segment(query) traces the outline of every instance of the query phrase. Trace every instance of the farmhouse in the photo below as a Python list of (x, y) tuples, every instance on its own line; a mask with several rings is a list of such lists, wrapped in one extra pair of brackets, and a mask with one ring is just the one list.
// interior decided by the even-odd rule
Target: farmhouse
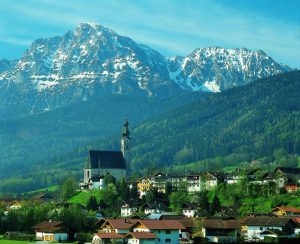
[(241, 228), (241, 224), (239, 220), (235, 220), (231, 219), (227, 220), (219, 219), (207, 219), (203, 221), (203, 226), (202, 230), (203, 236), (213, 242), (235, 242), (235, 244), (238, 240), (238, 233), (240, 232)]
[(246, 231), (246, 235), (249, 241), (250, 240), (263, 240), (266, 233), (266, 231), (278, 232), (279, 231), (283, 233), (288, 236), (289, 235), (291, 236), (294, 232), (296, 225), (292, 218), (280, 217), (270, 217), (265, 216), (261, 217), (251, 217), (245, 220), (243, 224)]
[(46, 221), (42, 222), (34, 227), (36, 234), (36, 238), (37, 240), (48, 241), (64, 241), (68, 240), (68, 228), (60, 221), (53, 221), (49, 220), (51, 221)]

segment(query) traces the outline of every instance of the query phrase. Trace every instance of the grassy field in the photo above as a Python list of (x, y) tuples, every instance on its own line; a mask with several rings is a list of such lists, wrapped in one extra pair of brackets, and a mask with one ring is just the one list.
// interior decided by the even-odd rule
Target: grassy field
[[(0, 238), (0, 244), (30, 244), (28, 243), (34, 244), (38, 242), (32, 241), (34, 242), (24, 241), (8, 240), (1, 240)], [(73, 244), (71, 243), (64, 243), (67, 244)], [(57, 243), (55, 242), (50, 242), (51, 243)], [(49, 242), (45, 242), (45, 243), (49, 243)]]
[(91, 195), (93, 195), (97, 198), (98, 203), (101, 198), (102, 192), (99, 190), (91, 190), (93, 191), (85, 192), (78, 192), (72, 197), (67, 201), (70, 203), (78, 203), (86, 206), (89, 199)]
[(26, 192), (29, 194), (37, 193), (42, 192), (55, 192), (59, 190), (59, 186), (57, 185), (53, 186), (52, 186), (44, 188), (38, 189), (34, 191)]
[(0, 240), (0, 244), (25, 244), (26, 242), (26, 244), (30, 243), (34, 244), (36, 242), (23, 241), (9, 240)]

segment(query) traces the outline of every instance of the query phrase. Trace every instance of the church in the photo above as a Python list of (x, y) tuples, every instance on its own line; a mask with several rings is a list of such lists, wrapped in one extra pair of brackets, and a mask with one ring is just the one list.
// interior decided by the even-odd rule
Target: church
[(107, 174), (113, 177), (117, 180), (119, 180), (126, 177), (128, 167), (128, 163), (126, 160), (129, 148), (130, 137), (129, 124), (126, 119), (122, 130), (121, 141), (121, 151), (110, 151), (94, 150), (90, 150), (86, 164), (84, 168), (84, 182), (80, 184), (81, 189), (87, 188), (92, 189), (101, 189), (105, 186), (104, 178)]

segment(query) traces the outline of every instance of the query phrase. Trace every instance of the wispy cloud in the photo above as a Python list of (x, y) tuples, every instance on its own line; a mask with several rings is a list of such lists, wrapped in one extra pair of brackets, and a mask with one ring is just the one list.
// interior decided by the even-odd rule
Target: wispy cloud
[[(136, 1), (124, 0), (113, 0), (109, 1), (99, 0), (63, 0), (28, 0), (10, 1), (0, 0), (1, 7), (0, 12), (0, 36), (1, 40), (19, 43), (15, 40), (20, 39), (19, 44), (41, 37), (60, 35), (84, 21), (94, 21), (112, 28), (120, 34), (128, 36), (137, 41), (158, 48), (163, 54), (172, 55), (189, 53), (195, 48), (215, 45), (227, 47), (247, 47), (251, 49), (262, 49), (272, 56), (290, 65), (300, 67), (300, 62), (298, 58), (300, 54), (300, 20), (296, 22), (297, 14), (286, 15), (283, 8), (280, 13), (284, 13), (279, 17), (275, 16), (272, 11), (259, 8), (259, 4), (266, 2), (265, 0), (247, 2), (248, 8), (241, 5), (234, 4), (235, 1), (212, 0), (194, 1), (190, 0), (181, 1), (145, 0)], [(280, 6), (273, 3), (273, 8)]]

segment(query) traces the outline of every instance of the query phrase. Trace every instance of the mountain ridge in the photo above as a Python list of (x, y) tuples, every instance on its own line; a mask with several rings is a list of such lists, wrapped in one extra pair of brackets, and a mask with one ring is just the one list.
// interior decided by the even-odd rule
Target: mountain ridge
[[(10, 63), (0, 62), (0, 94), (0, 117), (12, 117), (45, 112), (51, 110), (74, 103), (87, 100), (97, 96), (112, 94), (132, 94), (163, 97), (170, 96), (175, 96), (183, 90), (192, 91), (197, 90), (219, 92), (235, 86), (247, 84), (257, 79), (283, 72), (290, 71), (289, 67), (277, 63), (263, 52), (259, 51), (251, 51), (247, 49), (229, 49), (214, 47), (197, 49), (187, 56), (168, 59), (155, 50), (142, 44), (138, 44), (128, 37), (121, 36), (109, 28), (93, 23), (81, 23), (78, 27), (62, 36), (39, 39), (33, 42), (31, 46), (24, 54), (19, 61)], [(15, 113), (11, 114), (12, 109)]]

